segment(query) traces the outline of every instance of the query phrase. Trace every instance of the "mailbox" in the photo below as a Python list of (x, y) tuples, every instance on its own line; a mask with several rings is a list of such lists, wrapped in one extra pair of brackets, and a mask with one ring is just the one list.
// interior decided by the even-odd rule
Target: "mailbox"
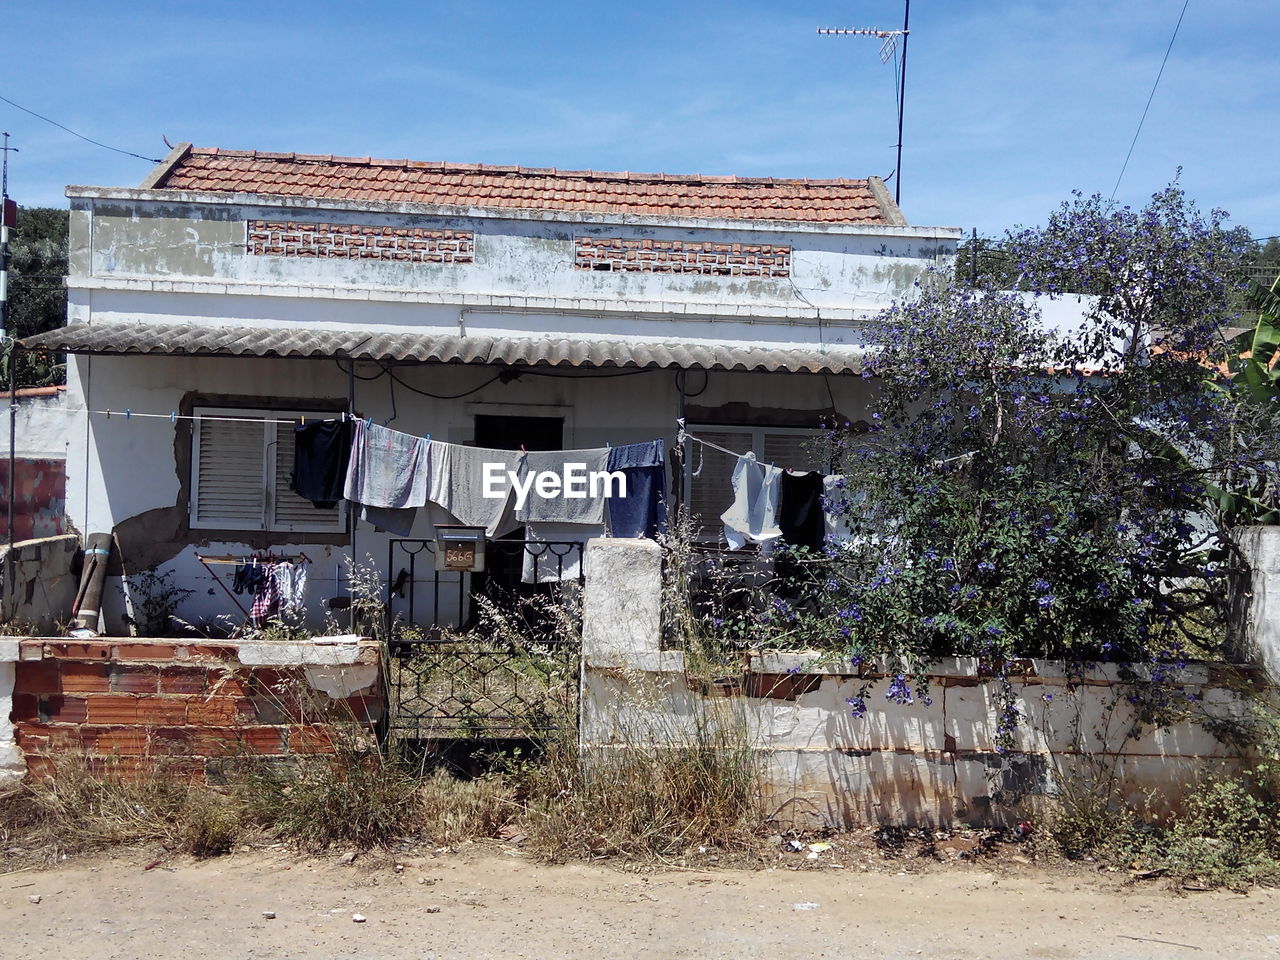
[(447, 525), (436, 525), (435, 570), (440, 571), (469, 572), (475, 573), (483, 572), (485, 568), (485, 554), (486, 528), (481, 526)]

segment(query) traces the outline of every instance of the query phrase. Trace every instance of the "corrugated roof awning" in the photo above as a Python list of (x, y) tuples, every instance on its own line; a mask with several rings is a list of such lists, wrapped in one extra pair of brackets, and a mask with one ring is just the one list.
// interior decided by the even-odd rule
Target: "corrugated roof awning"
[(532, 338), (469, 336), (414, 332), (374, 333), (293, 328), (272, 328), (136, 323), (77, 323), (21, 340), (22, 347), (98, 355), (221, 356), (239, 357), (332, 358), (380, 361), (597, 368), (692, 369), (735, 371), (855, 374), (863, 370), (864, 351), (855, 347), (840, 347), (827, 351), (807, 348), (740, 346), (692, 341), (669, 343), (606, 339)]

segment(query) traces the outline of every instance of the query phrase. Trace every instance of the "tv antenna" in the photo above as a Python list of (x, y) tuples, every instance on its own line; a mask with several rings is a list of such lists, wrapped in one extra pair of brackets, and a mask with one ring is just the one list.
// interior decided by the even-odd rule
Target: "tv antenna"
[(898, 132), (895, 171), (890, 175), (895, 177), (895, 204), (901, 202), (903, 128), (907, 55), (907, 44), (909, 33), (910, 0), (904, 0), (904, 20), (901, 30), (888, 30), (873, 28), (817, 28), (817, 34), (823, 36), (873, 36), (881, 39), (880, 58), (882, 63), (888, 63), (890, 59), (896, 59), (900, 40), (901, 52), (900, 61), (896, 63), (898, 76), (895, 90), (898, 112)]

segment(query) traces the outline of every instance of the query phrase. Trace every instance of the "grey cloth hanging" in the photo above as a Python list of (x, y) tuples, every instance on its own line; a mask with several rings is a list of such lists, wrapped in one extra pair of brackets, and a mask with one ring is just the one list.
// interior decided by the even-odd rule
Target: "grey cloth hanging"
[[(546, 498), (537, 492), (536, 485), (530, 488), (523, 506), (517, 507), (516, 518), (523, 522), (545, 522), (591, 524), (603, 524), (607, 496), (592, 496), (591, 485), (588, 481), (585, 485), (585, 497), (565, 497), (563, 489), (555, 495)], [(525, 453), (520, 469), (521, 483), (548, 471), (564, 478), (566, 464), (580, 465), (589, 479), (590, 473), (607, 473), (609, 448), (579, 450), (539, 451)]]
[[(511, 531), (517, 524), (511, 513), (512, 496), (507, 473), (517, 471), (523, 454), (518, 451), (471, 447), (433, 441), (428, 452), (429, 476), (428, 499), (445, 510), (461, 524), (485, 527), (489, 537), (500, 536)], [(498, 487), (506, 492), (499, 498), (485, 497), (485, 464), (497, 465), (503, 481)]]

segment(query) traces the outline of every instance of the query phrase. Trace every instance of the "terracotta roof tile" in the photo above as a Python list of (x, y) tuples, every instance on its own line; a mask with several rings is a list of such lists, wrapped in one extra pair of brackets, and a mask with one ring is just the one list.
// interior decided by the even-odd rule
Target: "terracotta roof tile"
[(261, 152), (192, 147), (165, 171), (155, 186), (164, 189), (264, 194), (269, 195), (506, 208), (556, 210), (654, 216), (691, 216), (732, 219), (759, 219), (798, 222), (885, 224), (904, 222), (881, 188), (881, 202), (868, 179), (813, 180), (568, 170)]

